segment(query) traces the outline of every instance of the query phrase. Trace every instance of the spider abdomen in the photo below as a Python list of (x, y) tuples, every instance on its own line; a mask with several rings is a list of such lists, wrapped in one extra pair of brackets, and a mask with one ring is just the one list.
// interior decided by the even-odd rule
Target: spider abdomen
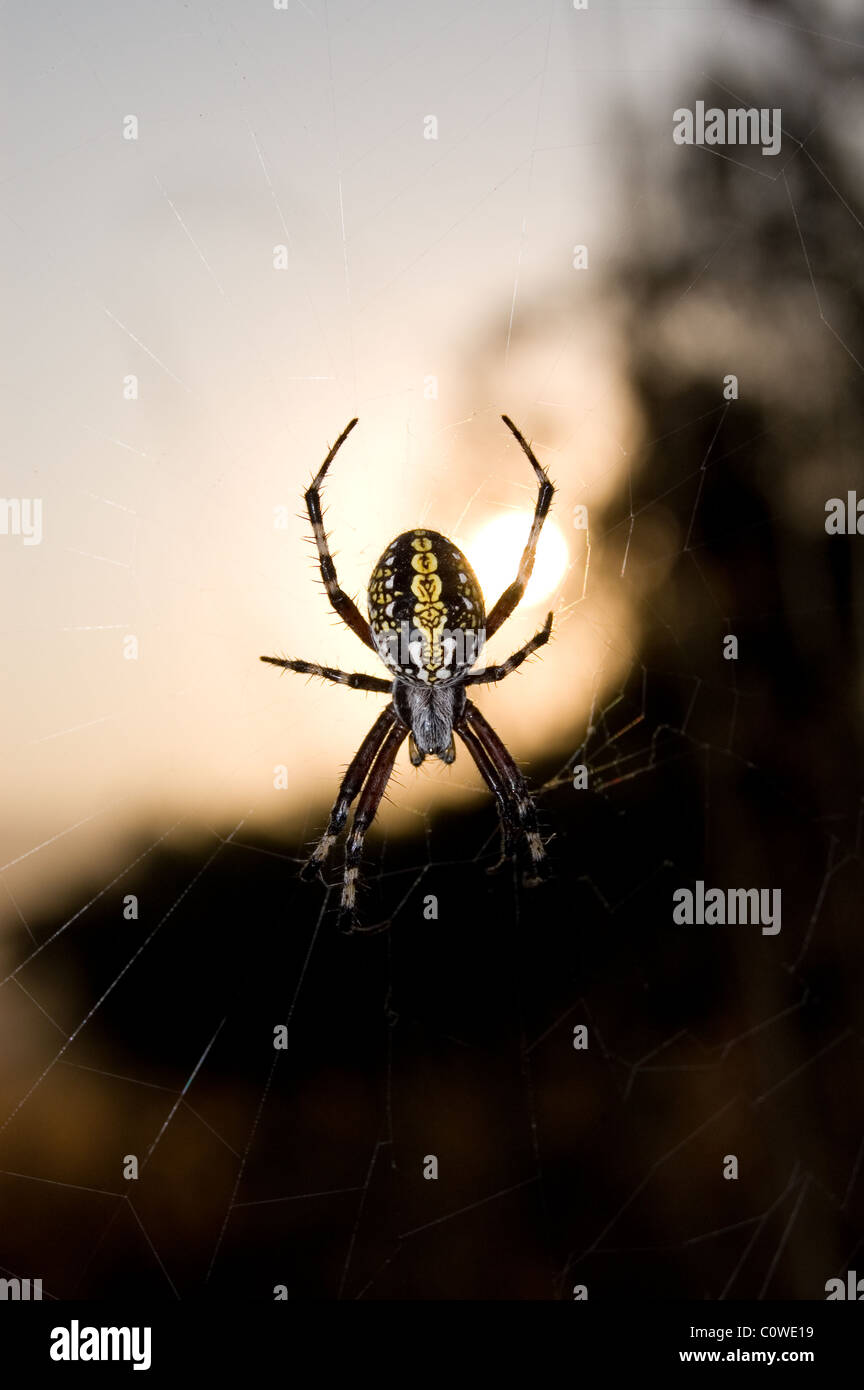
[(481, 587), (466, 557), (451, 540), (434, 531), (417, 529), (402, 534), (388, 545), (372, 572), (368, 593), (370, 629), (380, 656), (397, 677), (407, 681), (432, 685), (450, 681), (467, 672), (476, 662), (485, 639), (485, 607)]

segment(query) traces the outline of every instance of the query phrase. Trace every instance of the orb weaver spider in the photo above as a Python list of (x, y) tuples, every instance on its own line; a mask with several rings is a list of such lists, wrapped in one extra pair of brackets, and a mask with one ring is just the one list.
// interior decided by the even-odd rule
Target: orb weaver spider
[(485, 641), (496, 632), (519, 604), (532, 572), (539, 535), (554, 495), (553, 485), (517, 426), (505, 415), (501, 417), (529, 459), (539, 484), (534, 516), (515, 579), (486, 615), (482, 590), (467, 559), (451, 540), (433, 530), (415, 529), (401, 534), (386, 547), (373, 571), (368, 590), (369, 622), (339, 585), (322, 520), (321, 488), (331, 462), (358, 420), (352, 419), (330, 450), (305, 495), (325, 590), (333, 609), (363, 643), (377, 653), (393, 673), (390, 680), (359, 673), (349, 673), (307, 661), (261, 656), (263, 662), (361, 690), (390, 695), (391, 699), (362, 742), (344, 775), (324, 833), (300, 874), (308, 879), (321, 871), (354, 803), (359, 798), (347, 843), (341, 899), (341, 919), (355, 929), (357, 886), (365, 836), (386, 791), (400, 746), (408, 737), (410, 762), (417, 768), (429, 756), (451, 764), (455, 757), (454, 733), (462, 740), (496, 799), (501, 831), (501, 856), (496, 869), (508, 860), (526, 859), (526, 883), (537, 883), (545, 874), (545, 851), (525, 779), (503, 742), (466, 694), (467, 686), (501, 681), (550, 639), (553, 617), (551, 611), (535, 636), (501, 664), (473, 671)]

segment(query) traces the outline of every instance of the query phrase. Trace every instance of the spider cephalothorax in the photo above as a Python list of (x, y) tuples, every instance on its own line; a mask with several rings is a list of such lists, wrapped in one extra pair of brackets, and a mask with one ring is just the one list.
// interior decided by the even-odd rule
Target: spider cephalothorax
[(365, 644), (375, 650), (391, 671), (391, 680), (344, 672), (305, 661), (262, 656), (265, 662), (364, 690), (390, 694), (392, 698), (360, 746), (345, 775), (326, 830), (303, 870), (306, 876), (320, 869), (346, 820), (352, 801), (360, 795), (347, 846), (341, 910), (354, 925), (357, 880), (365, 835), (387, 787), (399, 747), (408, 736), (410, 761), (417, 767), (430, 755), (452, 764), (455, 757), (454, 733), (462, 739), (497, 800), (502, 834), (502, 860), (525, 853), (534, 882), (543, 874), (545, 856), (533, 804), (523, 777), (502, 741), (468, 698), (466, 686), (501, 680), (550, 638), (552, 613), (535, 636), (501, 665), (474, 671), (484, 644), (518, 605), (531, 574), (540, 531), (551, 504), (554, 488), (523, 436), (506, 415), (502, 417), (531, 462), (539, 487), (533, 522), (517, 575), (486, 617), (482, 591), (468, 560), (450, 539), (432, 530), (417, 529), (401, 534), (387, 547), (373, 570), (368, 591), (369, 622), (339, 585), (321, 518), (320, 489), (332, 459), (358, 420), (352, 420), (331, 449), (305, 497), (327, 595), (337, 613)]

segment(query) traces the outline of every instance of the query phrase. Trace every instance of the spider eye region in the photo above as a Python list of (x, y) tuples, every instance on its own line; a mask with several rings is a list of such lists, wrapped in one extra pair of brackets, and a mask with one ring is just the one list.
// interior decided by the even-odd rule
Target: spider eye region
[(464, 674), (476, 663), (485, 640), (485, 607), (481, 587), (466, 557), (451, 540), (432, 530), (418, 529), (402, 534), (389, 544), (373, 569), (368, 591), (370, 628), (380, 656), (396, 676), (407, 681), (432, 685), (446, 683)]

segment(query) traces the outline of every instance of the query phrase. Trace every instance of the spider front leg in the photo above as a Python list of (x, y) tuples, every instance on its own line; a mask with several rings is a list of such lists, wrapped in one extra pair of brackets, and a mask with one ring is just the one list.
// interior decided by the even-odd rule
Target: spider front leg
[(394, 725), (384, 739), (362, 791), (354, 816), (347, 844), (340, 911), (343, 926), (352, 931), (356, 924), (356, 892), (365, 835), (376, 814), (392, 774), (396, 756), (409, 731), (407, 727), (394, 719)]
[[(483, 762), (476, 759), (478, 767), (496, 797), (500, 807), (503, 801), (505, 809), (502, 819), (502, 844), (506, 851), (513, 854), (514, 833), (521, 834), (530, 860), (531, 872), (525, 882), (532, 885), (541, 881), (548, 873), (548, 864), (537, 820), (535, 807), (524, 778), (505, 745), (474, 704), (469, 700), (457, 731), (473, 754), (472, 741), (476, 740), (481, 745), (485, 758)], [(474, 737), (465, 739), (466, 732)]]
[(305, 502), (318, 552), (321, 575), (329, 601), (338, 615), (371, 650), (376, 650), (370, 632), (368, 622), (364, 619), (352, 599), (339, 586), (336, 570), (324, 528), (321, 507), (320, 490), (330, 464), (348, 435), (358, 422), (356, 416), (349, 423), (330, 450), (322, 465), (305, 494)]
[(484, 780), (494, 794), (498, 808), (500, 835), (500, 856), (497, 862), (486, 871), (491, 874), (497, 872), (509, 861), (513, 859), (516, 853), (516, 841), (514, 808), (503, 787), (483, 743), (464, 721), (457, 732), (471, 754)]
[(503, 679), (522, 664), (530, 655), (548, 642), (552, 631), (553, 613), (549, 612), (543, 627), (521, 648), (500, 665), (489, 667), (482, 671), (467, 676), (464, 681), (465, 685), (497, 682)]
[(337, 837), (345, 824), (350, 806), (360, 791), (384, 740), (398, 721), (394, 708), (391, 703), (381, 714), (364, 739), (345, 773), (325, 831), (312, 854), (301, 870), (301, 877), (307, 880), (315, 876), (323, 866)]
[(509, 418), (505, 415), (501, 418), (513, 434), (531, 463), (539, 485), (538, 495), (528, 541), (520, 561), (516, 580), (509, 586), (494, 605), (487, 618), (486, 627), (487, 641), (510, 615), (519, 603), (532, 573), (538, 540), (542, 526), (549, 511), (554, 493), (553, 485), (522, 434)]

